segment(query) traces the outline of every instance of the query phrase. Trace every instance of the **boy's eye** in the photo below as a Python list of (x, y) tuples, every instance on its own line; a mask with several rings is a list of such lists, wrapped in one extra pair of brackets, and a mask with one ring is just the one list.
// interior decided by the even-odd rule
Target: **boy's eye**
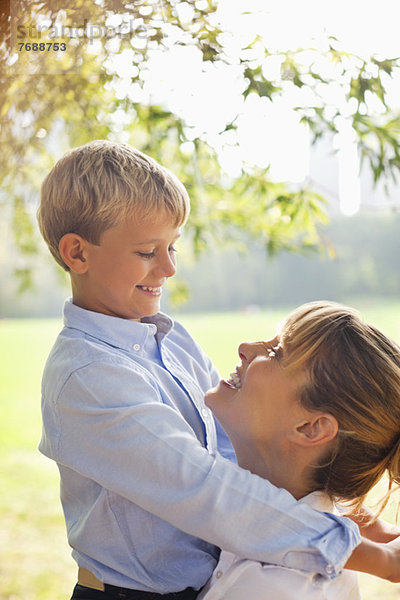
[[(154, 251), (146, 253), (147, 252), (139, 252), (138, 250), (137, 255), (140, 256), (142, 258), (146, 259), (150, 259), (154, 257), (156, 254), (156, 252)], [(168, 252), (171, 253), (176, 253), (177, 251), (175, 247), (174, 246), (170, 246), (168, 249)]]

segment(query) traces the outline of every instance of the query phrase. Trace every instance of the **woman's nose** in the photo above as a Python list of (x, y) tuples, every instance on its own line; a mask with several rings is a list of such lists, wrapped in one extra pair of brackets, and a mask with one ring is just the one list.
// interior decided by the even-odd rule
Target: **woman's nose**
[(243, 362), (250, 363), (253, 359), (256, 354), (255, 343), (247, 342), (243, 342), (239, 345), (238, 349), (238, 353), (240, 358)]
[(278, 337), (276, 336), (266, 341), (258, 342), (243, 342), (239, 345), (238, 350), (239, 356), (243, 362), (249, 363), (257, 356), (262, 354), (266, 354), (268, 348), (273, 348), (278, 342)]

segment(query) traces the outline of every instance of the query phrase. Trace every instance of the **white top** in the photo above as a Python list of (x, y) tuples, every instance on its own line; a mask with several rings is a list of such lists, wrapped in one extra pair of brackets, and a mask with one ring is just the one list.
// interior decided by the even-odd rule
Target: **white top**
[[(217, 565), (211, 578), (197, 598), (197, 600), (344, 600), (360, 600), (357, 576), (353, 571), (345, 570), (334, 579), (326, 579), (320, 575), (285, 567), (240, 558), (230, 552), (222, 551)], [(333, 504), (327, 495), (321, 492), (313, 492), (299, 501), (307, 504), (313, 508), (325, 512), (334, 512)]]

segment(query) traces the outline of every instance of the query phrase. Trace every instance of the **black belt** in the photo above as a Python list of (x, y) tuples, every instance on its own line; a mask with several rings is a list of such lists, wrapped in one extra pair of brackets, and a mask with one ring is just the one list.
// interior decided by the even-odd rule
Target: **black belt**
[(153, 592), (149, 592), (124, 588), (103, 583), (94, 576), (90, 571), (80, 568), (78, 578), (78, 584), (75, 589), (74, 594), (74, 598), (79, 598), (91, 600), (99, 600), (103, 597), (118, 600), (195, 600), (199, 592), (191, 588), (187, 588), (179, 592), (175, 592), (166, 594), (160, 594)]

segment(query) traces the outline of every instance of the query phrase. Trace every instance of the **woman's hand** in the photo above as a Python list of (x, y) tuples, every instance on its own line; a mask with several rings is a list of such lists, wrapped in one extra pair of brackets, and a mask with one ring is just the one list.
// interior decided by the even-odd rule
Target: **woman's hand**
[(370, 509), (365, 506), (364, 505), (356, 515), (346, 515), (358, 525), (362, 536), (372, 541), (377, 542), (386, 543), (391, 541), (400, 536), (400, 528), (379, 518), (374, 521), (374, 514)]

